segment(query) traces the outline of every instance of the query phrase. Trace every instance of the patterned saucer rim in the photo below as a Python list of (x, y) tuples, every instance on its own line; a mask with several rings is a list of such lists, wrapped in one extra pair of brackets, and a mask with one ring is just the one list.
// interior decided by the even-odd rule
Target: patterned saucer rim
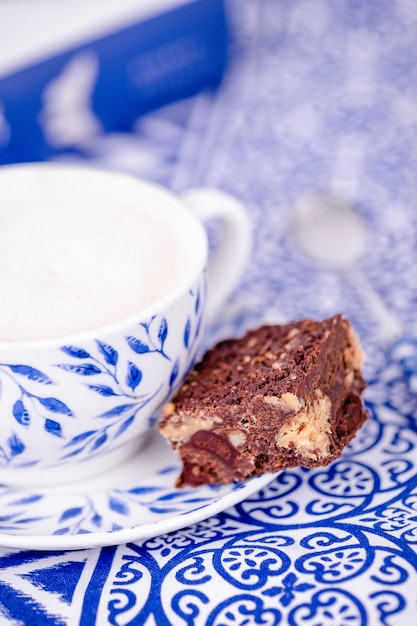
[[(221, 486), (219, 490), (213, 490), (213, 495), (209, 497), (205, 494), (203, 504), (197, 500), (201, 492), (199, 487), (195, 488), (196, 501), (192, 501), (178, 513), (174, 513), (163, 518), (141, 523), (129, 523), (129, 516), (124, 525), (116, 530), (105, 530), (73, 534), (31, 533), (29, 527), (24, 534), (16, 534), (12, 532), (0, 531), (0, 546), (6, 548), (51, 551), (84, 549), (111, 546), (151, 539), (203, 521), (243, 501), (253, 495), (273, 481), (277, 474), (266, 474), (245, 480), (241, 483)], [(158, 476), (167, 482), (165, 486), (180, 494), (181, 490), (172, 487), (173, 471), (165, 472), (165, 467), (172, 467), (172, 456), (165, 463), (159, 466)], [(147, 488), (147, 484), (152, 484), (156, 473), (153, 469), (142, 483), (142, 487)], [(47, 496), (51, 501), (58, 502), (62, 501), (62, 495), (56, 490)], [(152, 437), (149, 444), (150, 448), (149, 452), (151, 455), (154, 447), (157, 452), (161, 443)], [(17, 495), (22, 496), (22, 491), (8, 488), (8, 492)], [(111, 493), (113, 488), (103, 487), (103, 493)], [(126, 463), (126, 469), (121, 468), (126, 474), (129, 470), (129, 463)], [(84, 491), (80, 496), (89, 495)], [(106, 483), (101, 479), (102, 484)]]

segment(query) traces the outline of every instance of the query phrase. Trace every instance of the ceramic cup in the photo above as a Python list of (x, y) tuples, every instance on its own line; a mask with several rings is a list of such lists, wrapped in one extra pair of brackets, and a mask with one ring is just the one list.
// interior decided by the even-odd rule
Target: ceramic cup
[[(74, 166), (54, 164), (27, 164), (0, 167), (0, 232), (4, 230), (4, 210), (13, 223), (5, 244), (9, 246), (0, 276), (7, 284), (3, 305), (10, 310), (0, 336), (0, 484), (48, 486), (83, 479), (104, 471), (137, 453), (158, 417), (161, 405), (172, 395), (200, 356), (207, 320), (213, 319), (241, 275), (250, 249), (250, 225), (244, 208), (227, 194), (211, 189), (191, 189), (180, 197), (157, 185), (127, 175)], [(117, 293), (127, 271), (141, 264), (152, 272), (146, 279), (145, 292), (164, 284), (133, 310), (127, 308), (109, 322), (101, 315), (106, 303), (117, 303), (124, 293), (140, 291), (133, 281)], [(218, 217), (221, 236), (213, 252), (208, 253), (208, 239), (202, 221)], [(99, 214), (99, 227), (110, 224), (102, 249), (95, 240), (94, 222), (88, 222), (92, 205)], [(52, 269), (45, 270), (37, 258), (52, 241)], [(75, 284), (60, 290), (59, 270), (68, 271)], [(128, 257), (134, 242), (144, 255), (138, 263)], [(84, 301), (77, 296), (77, 281), (83, 282)], [(121, 209), (129, 211), (129, 220), (121, 226)], [(180, 259), (167, 285), (162, 281)], [(13, 284), (24, 281), (16, 297)], [(154, 220), (149, 234), (143, 222)], [(78, 266), (72, 277), (71, 261)], [(19, 318), (20, 327), (14, 328), (15, 318)], [(84, 318), (89, 320), (89, 327), (83, 328)], [(52, 283), (59, 290), (51, 295)], [(62, 213), (63, 226), (56, 217)], [(15, 295), (18, 303), (9, 305)], [(124, 243), (123, 232), (130, 234)]]

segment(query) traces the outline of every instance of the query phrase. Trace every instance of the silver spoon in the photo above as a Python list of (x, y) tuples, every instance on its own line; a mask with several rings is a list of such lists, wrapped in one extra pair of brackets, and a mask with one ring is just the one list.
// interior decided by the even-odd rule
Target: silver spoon
[(322, 193), (316, 193), (303, 196), (296, 203), (294, 207), (294, 231), (300, 249), (320, 265), (339, 272), (344, 276), (355, 289), (362, 301), (372, 313), (378, 322), (382, 338), (388, 341), (395, 341), (402, 333), (401, 325), (395, 316), (387, 307), (377, 292), (355, 263), (364, 251), (366, 242), (365, 227), (362, 219), (349, 203), (335, 196)]

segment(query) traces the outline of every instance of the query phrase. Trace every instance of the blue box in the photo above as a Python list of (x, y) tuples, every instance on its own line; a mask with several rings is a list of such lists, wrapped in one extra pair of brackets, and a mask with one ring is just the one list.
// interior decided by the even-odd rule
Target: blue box
[[(223, 74), (227, 59), (228, 32), (223, 0), (179, 0), (161, 4), (169, 6), (169, 10), (154, 13), (144, 18), (132, 16), (125, 25), (118, 20), (113, 28), (108, 24), (93, 35), (84, 33), (84, 40), (62, 44), (63, 49), (32, 62), (26, 60), (19, 69), (1, 74), (0, 63), (0, 163), (43, 160), (78, 149), (89, 139), (100, 133), (112, 130), (128, 130), (132, 121), (140, 115), (176, 100), (193, 95), (203, 88), (217, 85)], [(34, 9), (43, 4), (34, 3)]]

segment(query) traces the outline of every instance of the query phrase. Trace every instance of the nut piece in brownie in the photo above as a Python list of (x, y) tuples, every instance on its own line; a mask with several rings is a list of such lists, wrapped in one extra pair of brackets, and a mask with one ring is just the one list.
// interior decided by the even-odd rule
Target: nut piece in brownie
[(357, 336), (346, 319), (338, 315), (320, 322), (304, 320), (280, 326), (263, 326), (246, 334), (243, 338), (223, 341), (209, 351), (192, 372), (172, 402), (166, 405), (159, 427), (162, 434), (180, 455), (184, 467), (176, 486), (223, 483), (241, 480), (251, 476), (295, 466), (314, 467), (328, 464), (338, 457), (368, 417), (360, 396), (365, 386), (361, 371), (364, 355)]

